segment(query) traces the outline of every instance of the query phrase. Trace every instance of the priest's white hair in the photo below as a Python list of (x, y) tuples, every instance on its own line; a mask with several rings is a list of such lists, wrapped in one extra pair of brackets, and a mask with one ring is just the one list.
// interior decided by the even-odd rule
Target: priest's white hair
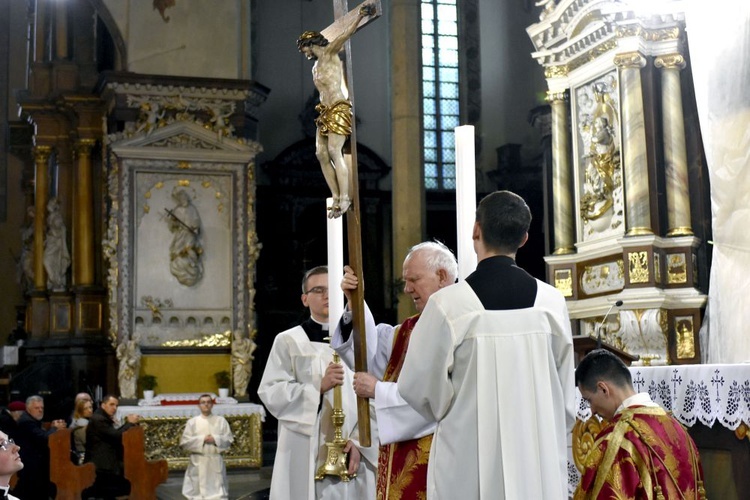
[(441, 269), (445, 270), (448, 276), (447, 277), (450, 282), (455, 282), (458, 272), (458, 266), (456, 258), (453, 252), (444, 244), (438, 241), (426, 241), (418, 244), (410, 248), (405, 259), (408, 260), (411, 256), (417, 252), (426, 252), (425, 259), (426, 264), (430, 270), (436, 272)]

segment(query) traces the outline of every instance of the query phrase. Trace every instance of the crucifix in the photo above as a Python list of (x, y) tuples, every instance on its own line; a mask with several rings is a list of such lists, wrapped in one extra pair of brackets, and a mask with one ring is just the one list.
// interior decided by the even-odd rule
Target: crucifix
[[(327, 216), (334, 218), (346, 214), (348, 238), (349, 264), (360, 278), (358, 289), (353, 291), (351, 303), (355, 360), (355, 372), (367, 371), (367, 353), (365, 336), (364, 305), (364, 288), (362, 254), (355, 123), (353, 117), (354, 112), (352, 59), (349, 39), (357, 31), (382, 14), (380, 0), (368, 0), (349, 12), (346, 0), (333, 0), (335, 22), (319, 33), (309, 31), (302, 34), (296, 43), (300, 51), (315, 62), (312, 69), (313, 81), (320, 94), (320, 102), (315, 109), (320, 113), (316, 121), (316, 154), (333, 197), (333, 204)], [(361, 445), (367, 447), (371, 445), (370, 431), (369, 402), (366, 398), (358, 398), (358, 425)], [(351, 164), (344, 158), (343, 150), (348, 135)], [(339, 56), (344, 51), (344, 62)]]

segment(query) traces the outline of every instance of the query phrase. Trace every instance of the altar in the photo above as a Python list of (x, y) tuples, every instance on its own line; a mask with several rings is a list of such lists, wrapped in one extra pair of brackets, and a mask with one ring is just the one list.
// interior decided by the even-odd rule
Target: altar
[[(170, 401), (157, 399), (150, 402), (140, 401), (139, 406), (119, 406), (116, 416), (121, 422), (127, 415), (136, 414), (141, 416), (140, 423), (144, 428), (146, 456), (148, 460), (166, 459), (170, 470), (183, 470), (187, 468), (189, 454), (180, 447), (179, 442), (188, 419), (199, 414), (196, 397), (196, 403), (185, 404), (188, 400), (179, 401), (174, 399)], [(229, 424), (235, 440), (223, 457), (227, 468), (251, 467), (259, 469), (262, 465), (262, 423), (265, 419), (265, 408), (259, 404), (230, 402), (231, 398), (216, 398), (216, 403), (213, 409), (213, 414), (225, 417)]]
[[(688, 429), (699, 449), (704, 470), (705, 482), (709, 498), (738, 498), (737, 491), (748, 491), (750, 479), (750, 437), (747, 432), (750, 421), (750, 364), (701, 364), (697, 365), (630, 366), (635, 392), (648, 392), (652, 400), (667, 410)], [(572, 492), (580, 479), (578, 468), (601, 426), (597, 417), (592, 418), (590, 407), (576, 389), (577, 422), (573, 430), (572, 447), (572, 459), (575, 464), (569, 462), (569, 487)]]

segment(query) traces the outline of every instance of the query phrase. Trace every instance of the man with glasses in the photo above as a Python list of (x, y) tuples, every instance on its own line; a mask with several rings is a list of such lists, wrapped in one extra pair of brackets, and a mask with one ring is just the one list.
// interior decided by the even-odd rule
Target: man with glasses
[(0, 431), (0, 496), (5, 499), (10, 500), (18, 500), (16, 497), (9, 494), (9, 482), (13, 474), (21, 470), (24, 466), (19, 453), (20, 447), (14, 443), (13, 439), (10, 439), (6, 433)]
[(228, 423), (224, 417), (211, 414), (214, 402), (210, 394), (202, 394), (199, 399), (199, 407), (201, 414), (188, 420), (179, 445), (190, 453), (189, 463), (184, 478), (182, 492), (183, 496), (189, 499), (228, 499), (228, 485), (225, 465), (221, 453), (227, 451), (233, 442), (233, 435)]
[[(276, 500), (293, 500), (318, 498), (371, 499), (375, 497), (375, 472), (377, 460), (377, 447), (360, 448), (358, 443), (357, 410), (356, 398), (352, 388), (352, 372), (340, 364), (332, 364), (332, 350), (324, 339), (328, 333), (328, 272), (326, 266), (318, 266), (308, 271), (302, 281), (302, 304), (310, 309), (310, 317), (300, 325), (278, 334), (274, 341), (258, 391), (258, 395), (270, 413), (278, 419), (278, 433), (277, 450), (272, 478), (270, 497)], [(333, 411), (333, 390), (334, 386), (342, 386), (342, 406), (345, 416), (341, 434), (347, 442), (344, 451), (348, 453), (348, 473), (358, 475), (347, 483), (328, 475), (322, 481), (314, 481), (314, 473), (327, 456), (325, 443), (334, 440)]]

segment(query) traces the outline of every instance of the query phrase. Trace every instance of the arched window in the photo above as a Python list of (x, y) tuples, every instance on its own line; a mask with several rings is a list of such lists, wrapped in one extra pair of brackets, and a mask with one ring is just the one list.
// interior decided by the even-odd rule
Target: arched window
[(425, 188), (434, 190), (455, 189), (454, 127), (459, 126), (459, 76), (458, 17), (457, 0), (422, 0), (421, 5), (422, 70), (423, 74), (423, 116)]

